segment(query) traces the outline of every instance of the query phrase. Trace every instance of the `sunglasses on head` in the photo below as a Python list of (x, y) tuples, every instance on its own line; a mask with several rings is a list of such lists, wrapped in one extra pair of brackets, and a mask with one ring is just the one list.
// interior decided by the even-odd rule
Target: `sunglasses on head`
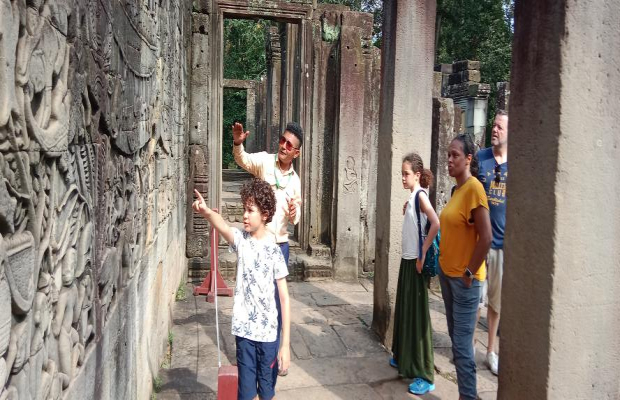
[(494, 179), (496, 183), (499, 183), (501, 180), (501, 166), (498, 164), (497, 164), (494, 169), (495, 174), (495, 178)]
[(285, 149), (288, 151), (290, 151), (294, 149), (298, 149), (287, 139), (284, 136), (280, 136), (279, 143), (280, 145), (284, 145)]

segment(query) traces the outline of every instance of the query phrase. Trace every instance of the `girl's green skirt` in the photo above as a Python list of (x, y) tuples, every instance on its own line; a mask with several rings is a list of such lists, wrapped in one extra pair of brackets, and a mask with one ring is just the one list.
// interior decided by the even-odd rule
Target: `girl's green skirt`
[(432, 339), (432, 332), (428, 301), (428, 286), (430, 277), (416, 272), (416, 260), (409, 260), (401, 259), (396, 298), (392, 349), (393, 357), (398, 365), (399, 374), (406, 378), (422, 378), (431, 383), (434, 383), (434, 359)]

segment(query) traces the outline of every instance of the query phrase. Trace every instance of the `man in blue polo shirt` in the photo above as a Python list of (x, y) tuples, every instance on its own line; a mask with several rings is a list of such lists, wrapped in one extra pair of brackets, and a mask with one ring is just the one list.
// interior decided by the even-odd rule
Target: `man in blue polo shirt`
[(478, 151), (479, 167), (478, 179), (483, 183), (487, 195), (489, 207), (493, 238), (487, 258), (488, 309), (487, 313), (488, 325), (488, 347), (486, 361), (492, 373), (497, 375), (499, 362), (495, 346), (496, 337), (500, 319), (502, 278), (503, 272), (503, 244), (506, 215), (506, 182), (508, 170), (507, 159), (508, 124), (508, 113), (502, 109), (497, 111), (494, 121), (491, 140), (492, 147)]

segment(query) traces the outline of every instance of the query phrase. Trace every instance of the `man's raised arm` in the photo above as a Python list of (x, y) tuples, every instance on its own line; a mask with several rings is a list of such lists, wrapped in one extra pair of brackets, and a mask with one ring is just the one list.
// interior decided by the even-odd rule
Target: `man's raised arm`
[(259, 154), (252, 154), (245, 152), (243, 144), (244, 141), (251, 132), (247, 131), (244, 132), (242, 124), (237, 122), (232, 126), (233, 132), (233, 155), (236, 162), (240, 167), (249, 172), (254, 176), (262, 178), (262, 171), (263, 163)]

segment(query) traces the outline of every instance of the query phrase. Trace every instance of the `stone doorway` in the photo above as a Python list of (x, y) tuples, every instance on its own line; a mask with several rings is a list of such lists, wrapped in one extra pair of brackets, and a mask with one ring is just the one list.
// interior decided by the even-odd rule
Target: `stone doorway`
[[(341, 280), (355, 280), (361, 272), (371, 271), (374, 267), (375, 210), (378, 128), (379, 50), (372, 46), (372, 15), (351, 11), (345, 6), (316, 4), (310, 0), (287, 1), (212, 0), (198, 3), (193, 13), (189, 165), (190, 173), (188, 193), (197, 188), (212, 207), (223, 207), (223, 195), (222, 162), (223, 90), (236, 88), (255, 93), (255, 142), (246, 143), (253, 150), (274, 151), (283, 125), (289, 121), (298, 121), (304, 129), (304, 143), (295, 168), (302, 180), (302, 199), (301, 219), (295, 230), (290, 272), (296, 279), (333, 278)], [(273, 21), (266, 39), (268, 67), (264, 80), (255, 79), (255, 83), (235, 81), (226, 77), (223, 69), (224, 21), (241, 19)], [(190, 277), (198, 277), (208, 269), (208, 226), (188, 210), (186, 247), (190, 268)]]
[[(248, 108), (248, 116), (258, 115), (259, 119), (248, 118), (245, 128), (251, 130), (248, 151), (261, 151), (274, 152), (277, 148), (277, 142), (283, 126), (289, 121), (298, 121), (304, 126), (303, 104), (309, 104), (309, 93), (303, 93), (303, 76), (311, 77), (302, 73), (301, 66), (306, 59), (302, 52), (304, 41), (303, 36), (306, 31), (304, 19), (309, 11), (300, 6), (281, 7), (277, 10), (258, 6), (244, 7), (239, 4), (225, 1), (214, 1), (215, 27), (211, 30), (214, 34), (214, 62), (211, 67), (216, 89), (211, 97), (211, 103), (218, 126), (222, 126), (224, 89), (233, 88), (242, 88), (247, 90)], [(266, 51), (267, 67), (266, 76), (259, 81), (238, 81), (226, 78), (223, 62), (224, 57), (224, 22), (229, 19), (264, 19), (272, 21), (266, 32)], [(221, 158), (224, 154), (217, 152), (211, 152), (210, 162), (213, 180), (209, 191), (215, 195), (209, 198), (215, 204), (226, 207), (223, 196), (224, 190), (233, 186), (224, 185), (224, 176), (242, 177), (242, 173), (223, 173)], [(305, 167), (302, 146), (302, 154), (294, 167), (301, 177), (304, 173)], [(209, 135), (216, 141), (211, 148), (217, 149), (222, 148), (222, 135)], [(301, 220), (294, 231), (294, 238), (298, 240), (296, 232), (303, 232), (304, 220), (303, 215)], [(239, 209), (239, 202), (233, 205)]]
[[(220, 208), (225, 219), (234, 226), (241, 228), (243, 209), (239, 194), (241, 186), (253, 176), (239, 167), (233, 157), (231, 125), (239, 121), (250, 134), (243, 144), (248, 153), (266, 152), (275, 154), (278, 149), (278, 139), (285, 125), (291, 121), (299, 121), (300, 100), (298, 83), (301, 72), (299, 49), (299, 27), (297, 23), (285, 22), (271, 18), (237, 18), (236, 16), (224, 15), (224, 21), (221, 50), (222, 74), (221, 106), (222, 110), (222, 148)], [(296, 237), (301, 224), (288, 227), (292, 246), (297, 243)], [(300, 173), (300, 163), (295, 160), (295, 169)]]

